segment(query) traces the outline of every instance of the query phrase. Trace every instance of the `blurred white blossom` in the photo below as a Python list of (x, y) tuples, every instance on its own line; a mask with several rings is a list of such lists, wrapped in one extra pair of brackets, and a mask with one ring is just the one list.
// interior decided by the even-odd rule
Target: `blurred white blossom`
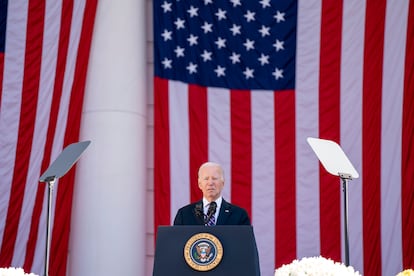
[(345, 276), (362, 276), (359, 272), (354, 270), (353, 266), (347, 266), (342, 263), (338, 262), (319, 256), (320, 257), (305, 257), (300, 260), (294, 260), (292, 263), (282, 266), (275, 271), (275, 276), (334, 276), (338, 275)]
[(397, 274), (396, 276), (414, 276), (414, 270), (412, 269), (407, 269)]
[(16, 268), (10, 267), (12, 268), (0, 268), (0, 276), (38, 276), (38, 275), (31, 273), (30, 274), (26, 273), (25, 272), (22, 268)]

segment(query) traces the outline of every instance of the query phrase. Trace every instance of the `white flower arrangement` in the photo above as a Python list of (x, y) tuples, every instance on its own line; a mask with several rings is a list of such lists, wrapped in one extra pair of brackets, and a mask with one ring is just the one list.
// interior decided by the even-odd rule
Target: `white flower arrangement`
[(9, 268), (0, 268), (0, 276), (38, 276), (38, 275), (31, 273), (29, 274), (25, 273), (25, 271), (21, 268), (17, 268), (11, 267)]
[(397, 274), (396, 276), (414, 276), (414, 270), (412, 269), (407, 269)]
[(338, 262), (319, 256), (320, 257), (305, 257), (300, 260), (295, 260), (289, 264), (282, 266), (275, 271), (275, 276), (303, 276), (301, 275), (314, 276), (318, 275), (331, 276), (337, 275), (346, 276), (362, 276), (359, 272), (354, 270), (353, 266), (347, 266), (342, 263)]

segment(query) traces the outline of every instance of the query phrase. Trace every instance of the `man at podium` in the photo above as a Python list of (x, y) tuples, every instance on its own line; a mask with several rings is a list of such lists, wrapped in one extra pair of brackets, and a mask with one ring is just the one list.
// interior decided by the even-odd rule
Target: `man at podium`
[[(154, 265), (153, 276), (161, 276), (169, 274), (184, 276), (206, 275), (213, 276), (231, 275), (248, 276), (260, 276), (259, 259), (252, 226), (248, 215), (245, 209), (229, 203), (223, 199), (221, 194), (224, 186), (224, 174), (221, 165), (211, 162), (206, 162), (199, 167), (198, 174), (198, 186), (204, 196), (199, 201), (186, 205), (178, 210), (174, 220), (174, 226), (158, 226)], [(218, 227), (203, 227), (216, 225)]]
[(224, 184), (224, 171), (220, 164), (212, 162), (206, 162), (201, 165), (198, 172), (198, 188), (202, 191), (203, 197), (201, 200), (187, 205), (179, 209), (174, 220), (174, 225), (203, 225), (207, 226), (222, 225), (250, 225), (250, 219), (245, 209), (230, 203), (224, 200), (221, 194)]

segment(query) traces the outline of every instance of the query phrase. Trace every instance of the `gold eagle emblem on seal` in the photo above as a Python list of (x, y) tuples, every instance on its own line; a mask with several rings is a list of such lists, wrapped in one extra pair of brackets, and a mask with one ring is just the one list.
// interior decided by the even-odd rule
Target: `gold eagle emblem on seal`
[(219, 239), (215, 236), (209, 233), (198, 233), (189, 238), (185, 245), (184, 250), (184, 257), (188, 265), (194, 269), (198, 271), (208, 271), (213, 269), (220, 263), (223, 256), (223, 248), (221, 243)]

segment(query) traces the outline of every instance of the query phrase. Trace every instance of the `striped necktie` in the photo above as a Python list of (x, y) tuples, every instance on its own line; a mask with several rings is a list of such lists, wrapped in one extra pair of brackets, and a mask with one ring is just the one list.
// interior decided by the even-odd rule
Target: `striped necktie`
[(206, 225), (209, 226), (215, 226), (216, 224), (215, 214), (217, 205), (214, 201), (210, 203), (209, 206), (207, 214), (209, 217), (208, 221)]

